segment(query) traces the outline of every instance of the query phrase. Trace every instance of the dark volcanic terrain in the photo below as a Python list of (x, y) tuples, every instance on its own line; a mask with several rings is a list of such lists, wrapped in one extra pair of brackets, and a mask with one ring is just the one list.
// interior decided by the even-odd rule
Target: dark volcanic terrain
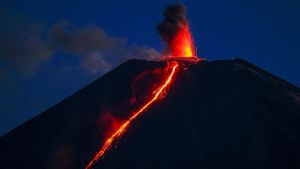
[[(277, 77), (245, 61), (238, 59), (222, 61), (202, 61), (178, 72), (164, 99), (153, 106), (134, 121), (122, 138), (95, 165), (94, 169), (166, 169), (170, 168), (189, 169), (300, 169), (300, 89)], [(152, 77), (151, 73), (145, 76), (142, 82), (133, 83), (141, 73), (165, 67), (166, 62), (152, 62), (137, 60), (130, 60), (36, 117), (23, 124), (0, 138), (0, 169), (83, 169), (102, 145), (108, 130), (101, 118), (103, 114), (109, 114), (118, 119), (124, 119), (135, 109), (141, 99), (146, 96), (149, 82), (159, 81), (159, 77)], [(133, 101), (133, 95), (137, 100)]]

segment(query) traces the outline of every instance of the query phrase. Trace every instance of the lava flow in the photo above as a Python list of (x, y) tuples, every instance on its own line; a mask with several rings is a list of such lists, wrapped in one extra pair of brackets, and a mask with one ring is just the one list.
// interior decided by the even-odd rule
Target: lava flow
[(179, 64), (176, 62), (171, 62), (174, 63), (170, 65), (171, 67), (171, 72), (167, 77), (165, 81), (157, 88), (153, 94), (152, 98), (143, 105), (135, 112), (133, 112), (131, 117), (122, 124), (109, 138), (107, 138), (104, 144), (97, 154), (95, 156), (89, 163), (85, 168), (86, 169), (88, 169), (92, 167), (95, 162), (105, 154), (105, 153), (111, 146), (114, 141), (122, 136), (132, 121), (135, 119), (142, 113), (157, 100), (158, 100), (163, 93), (166, 89), (171, 83), (174, 76), (179, 67)]
[[(185, 16), (185, 6), (181, 5), (175, 5), (168, 7), (164, 14), (165, 20), (158, 26), (158, 30), (162, 38), (166, 44), (166, 51), (168, 62), (167, 66), (170, 66), (171, 70), (171, 73), (168, 75), (163, 83), (151, 93), (150, 99), (143, 104), (137, 111), (133, 112), (131, 117), (124, 122), (113, 134), (106, 139), (102, 147), (94, 157), (88, 164), (84, 169), (90, 169), (98, 159), (102, 158), (103, 156), (116, 140), (120, 138), (124, 133), (127, 129), (131, 122), (137, 118), (141, 114), (163, 95), (163, 91), (171, 84), (174, 75), (179, 68), (179, 62), (181, 61), (184, 63), (195, 63), (200, 60), (195, 54), (194, 42), (193, 41), (192, 36), (188, 22)], [(169, 61), (173, 59), (175, 61)]]

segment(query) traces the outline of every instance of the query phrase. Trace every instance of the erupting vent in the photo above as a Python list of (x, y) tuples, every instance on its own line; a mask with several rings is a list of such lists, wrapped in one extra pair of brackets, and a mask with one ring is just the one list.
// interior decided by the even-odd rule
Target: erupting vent
[(188, 24), (184, 24), (177, 32), (173, 38), (173, 40), (172, 38), (169, 45), (170, 51), (170, 55), (176, 57), (184, 57), (188, 58), (195, 57), (194, 45), (193, 38), (192, 40), (190, 29)]
[(191, 60), (198, 60), (196, 54), (194, 43), (190, 29), (190, 27), (188, 21), (185, 16), (185, 7), (182, 5), (174, 5), (167, 8), (167, 9), (164, 13), (165, 18), (158, 27), (158, 30), (163, 41), (165, 42), (166, 46), (164, 59), (175, 58), (194, 58)]
[(162, 59), (166, 59), (168, 63), (166, 68), (169, 73), (165, 76), (166, 78), (162, 84), (158, 85), (159, 87), (152, 92), (149, 100), (148, 100), (136, 111), (132, 113), (131, 117), (124, 122), (115, 132), (105, 140), (103, 145), (93, 158), (84, 169), (90, 169), (94, 165), (96, 161), (103, 157), (103, 156), (116, 140), (120, 138), (124, 133), (127, 129), (131, 122), (144, 112), (148, 108), (154, 103), (159, 100), (168, 87), (170, 86), (175, 75), (178, 70), (180, 70), (179, 66), (180, 66), (179, 62), (182, 61), (194, 62), (200, 60), (195, 56), (195, 52), (194, 43), (191, 34), (189, 25), (184, 15), (185, 9), (184, 5), (177, 5), (168, 7), (165, 13), (165, 20), (160, 24), (158, 28), (163, 40), (166, 42), (166, 56), (162, 56)]

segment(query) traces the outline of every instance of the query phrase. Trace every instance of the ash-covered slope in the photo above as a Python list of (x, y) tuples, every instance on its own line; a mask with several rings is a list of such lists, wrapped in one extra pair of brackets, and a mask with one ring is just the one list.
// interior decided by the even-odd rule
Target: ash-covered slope
[[(134, 122), (129, 128), (126, 134), (118, 141), (117, 148), (112, 148), (104, 157), (97, 162), (94, 168), (116, 169), (165, 168), (194, 168), (209, 169), (246, 168), (285, 169), (300, 168), (300, 89), (242, 60), (236, 59), (235, 60), (223, 61), (201, 62), (191, 66), (186, 70), (181, 70), (168, 92), (165, 99), (157, 103)], [(104, 128), (98, 122), (99, 116), (105, 109), (116, 116), (126, 116), (134, 107), (128, 106), (132, 95), (132, 82), (137, 75), (147, 69), (163, 67), (165, 63), (133, 60), (122, 65), (118, 68), (39, 116), (15, 129), (0, 139), (0, 168), (11, 169), (28, 168), (83, 168), (102, 145)]]

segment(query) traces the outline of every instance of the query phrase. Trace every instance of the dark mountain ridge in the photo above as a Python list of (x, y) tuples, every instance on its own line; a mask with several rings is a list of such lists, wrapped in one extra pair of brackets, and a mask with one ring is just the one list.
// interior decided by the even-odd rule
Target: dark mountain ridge
[[(179, 72), (163, 100), (156, 103), (130, 126), (126, 134), (118, 141), (117, 148), (111, 148), (102, 160), (101, 158), (93, 168), (210, 168), (222, 169), (229, 168), (280, 168), (284, 169), (293, 168), (300, 168), (300, 90), (295, 86), (245, 61), (238, 59), (221, 61), (204, 61), (189, 66), (187, 70), (183, 70)], [(106, 135), (105, 127), (99, 121), (101, 114), (108, 113), (118, 118), (126, 118), (135, 107), (130, 101), (135, 92), (131, 84), (141, 72), (165, 68), (166, 62), (152, 62), (137, 60), (130, 60), (92, 83), (33, 119), (23, 124), (2, 137), (0, 141), (0, 168), (7, 169), (33, 169), (84, 168), (101, 146)], [(149, 86), (139, 85), (141, 91)], [(146, 80), (156, 79), (150, 74)], [(142, 99), (146, 93), (138, 94)]]

